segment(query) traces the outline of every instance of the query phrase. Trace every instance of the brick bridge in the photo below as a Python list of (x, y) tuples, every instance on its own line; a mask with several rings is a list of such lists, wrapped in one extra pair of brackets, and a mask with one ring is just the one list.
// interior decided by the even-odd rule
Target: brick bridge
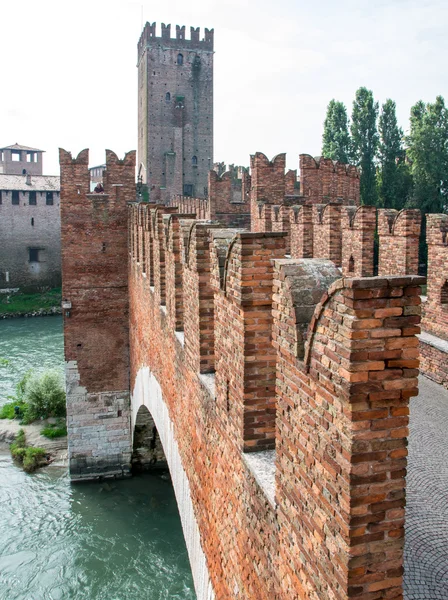
[(126, 475), (130, 472), (133, 430), (143, 405), (151, 412), (170, 468), (199, 599), (396, 599), (402, 598), (404, 514), (409, 398), (417, 395), (419, 314), (421, 278), (415, 276), (342, 278), (331, 260), (285, 258), (285, 234), (278, 232), (240, 232), (176, 212), (175, 207), (133, 203), (135, 154), (129, 152), (122, 161), (107, 150), (104, 194), (89, 194), (88, 150), (74, 158), (60, 150), (64, 315), (70, 470), (73, 480)]

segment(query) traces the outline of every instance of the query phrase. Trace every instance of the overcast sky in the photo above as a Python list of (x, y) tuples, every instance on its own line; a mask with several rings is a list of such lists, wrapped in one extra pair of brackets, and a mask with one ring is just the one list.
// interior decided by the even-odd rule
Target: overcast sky
[(215, 29), (214, 98), (214, 160), (248, 165), (250, 153), (262, 150), (269, 158), (286, 151), (288, 168), (297, 168), (299, 153), (319, 154), (326, 107), (331, 97), (343, 101), (350, 111), (356, 89), (362, 85), (372, 89), (380, 104), (390, 97), (396, 101), (400, 124), (406, 130), (410, 107), (419, 99), (432, 102), (439, 93), (448, 101), (447, 57), (448, 53), (448, 2), (441, 0), (349, 0), (310, 2), (299, 0), (199, 0), (160, 2), (140, 2), (128, 0), (19, 0), (1, 3), (1, 27), (0, 146), (18, 143), (46, 150), (44, 157), (44, 173), (58, 174), (58, 146), (77, 154), (84, 147), (90, 148), (90, 166), (104, 162), (104, 148), (111, 148), (122, 158), (124, 152), (137, 147), (137, 91), (136, 46), (144, 21), (157, 22), (159, 36), (161, 22), (181, 25), (196, 26)]

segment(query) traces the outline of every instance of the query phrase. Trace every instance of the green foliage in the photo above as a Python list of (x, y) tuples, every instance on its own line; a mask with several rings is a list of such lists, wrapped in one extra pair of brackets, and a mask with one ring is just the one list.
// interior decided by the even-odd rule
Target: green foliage
[(41, 435), (50, 439), (58, 438), (59, 437), (63, 437), (67, 435), (67, 426), (63, 420), (59, 420), (55, 423), (49, 424), (41, 430)]
[(25, 433), (23, 429), (20, 429), (17, 434), (15, 441), (10, 446), (10, 450), (12, 457), (21, 463), (25, 472), (31, 472), (37, 469), (46, 455), (46, 450), (42, 448), (27, 446)]
[(421, 209), (423, 213), (439, 213), (448, 212), (448, 110), (445, 106), (444, 99), (439, 95), (433, 104), (426, 104), (421, 101), (417, 102), (411, 109), (410, 124), (410, 132), (407, 138), (408, 151), (414, 183), (414, 188), (410, 205)]
[(13, 314), (11, 313), (24, 314), (35, 312), (41, 309), (50, 309), (55, 306), (60, 306), (62, 298), (61, 288), (53, 288), (55, 289), (45, 290), (39, 293), (27, 294), (19, 292), (11, 295), (1, 295), (0, 302), (0, 313)]
[(65, 393), (60, 374), (56, 371), (49, 370), (41, 374), (34, 374), (27, 380), (24, 391), (24, 399), (28, 406), (26, 413), (26, 422), (31, 422), (39, 418), (58, 417), (64, 417), (66, 414)]
[[(65, 391), (59, 372), (53, 370), (49, 370), (39, 374), (36, 374), (31, 371), (26, 372), (16, 385), (16, 394), (8, 399), (12, 400), (0, 407), (0, 419), (13, 419), (19, 416), (22, 424), (28, 424), (40, 418), (45, 419), (49, 417), (65, 417), (66, 412), (65, 399)], [(19, 407), (19, 414), (16, 415), (15, 406)]]
[(46, 450), (42, 448), (36, 447), (27, 447), (25, 454), (23, 458), (23, 469), (27, 472), (32, 472), (37, 469), (46, 455)]
[(409, 167), (405, 159), (405, 152), (403, 146), (403, 130), (398, 127), (396, 115), (396, 103), (389, 98), (383, 105), (379, 119), (379, 131), (380, 137), (378, 151), (379, 164), (378, 175), (379, 206), (401, 210), (405, 206), (412, 192), (412, 177)]
[(360, 188), (361, 204), (377, 205), (377, 193), (375, 160), (378, 144), (378, 135), (376, 122), (378, 113), (378, 103), (374, 102), (372, 91), (362, 87), (357, 90), (353, 107), (351, 129), (353, 153), (354, 162), (361, 168)]
[[(27, 407), (26, 403), (22, 401), (15, 401), (13, 402), (9, 402), (0, 407), (0, 419), (13, 419), (17, 417), (22, 418), (26, 411)], [(16, 405), (19, 409), (19, 413), (20, 414), (16, 415), (15, 409)]]
[(332, 99), (327, 108), (327, 113), (324, 125), (324, 129), (322, 143), (322, 156), (345, 163), (350, 162), (351, 148), (351, 143), (348, 125), (348, 119), (345, 105), (341, 102)]

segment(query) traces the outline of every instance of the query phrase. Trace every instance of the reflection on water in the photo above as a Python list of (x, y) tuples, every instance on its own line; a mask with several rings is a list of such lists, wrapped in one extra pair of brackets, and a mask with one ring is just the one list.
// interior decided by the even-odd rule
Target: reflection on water
[[(0, 453), (0, 600), (194, 600), (193, 582), (171, 482), (155, 476), (140, 477), (108, 483), (95, 483), (72, 486), (65, 471), (51, 468), (29, 476), (13, 464), (8, 453)], [(0, 321), (0, 358), (10, 359), (12, 368), (0, 367), (0, 405), (14, 389), (15, 383), (29, 368), (63, 367), (62, 317), (40, 317), (31, 319), (13, 319)]]
[(8, 455), (0, 455), (0, 599), (5, 600), (191, 600), (195, 598), (188, 560), (171, 483), (155, 476), (140, 477), (109, 483), (94, 483), (71, 486), (65, 472), (52, 469), (30, 476), (12, 464)]
[(9, 366), (0, 366), (0, 405), (7, 401), (7, 396), (13, 393), (17, 382), (25, 372), (31, 368), (39, 370), (51, 368), (63, 369), (63, 353), (62, 316), (51, 316), (49, 317), (21, 318), (7, 319), (0, 320), (0, 359), (6, 359), (10, 362)]

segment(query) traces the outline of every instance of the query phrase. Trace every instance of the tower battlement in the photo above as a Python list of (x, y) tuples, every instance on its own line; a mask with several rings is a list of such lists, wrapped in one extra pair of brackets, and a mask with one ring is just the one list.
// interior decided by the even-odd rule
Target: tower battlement
[(176, 24), (175, 37), (171, 37), (171, 24), (161, 24), (161, 35), (157, 37), (157, 29), (156, 22), (151, 23), (147, 22), (145, 25), (138, 43), (138, 58), (140, 58), (148, 46), (154, 46), (161, 45), (172, 48), (192, 49), (193, 50), (199, 49), (213, 52), (214, 40), (214, 29), (204, 28), (204, 35), (201, 40), (199, 27), (190, 27), (190, 38), (186, 38), (186, 27), (177, 25)]

